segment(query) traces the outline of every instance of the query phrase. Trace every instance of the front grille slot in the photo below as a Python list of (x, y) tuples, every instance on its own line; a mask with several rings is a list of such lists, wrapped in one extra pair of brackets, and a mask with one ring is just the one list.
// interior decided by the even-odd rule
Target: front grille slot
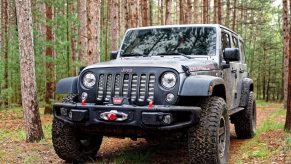
[(154, 74), (120, 74), (100, 74), (98, 79), (97, 97), (97, 101), (103, 101), (108, 102), (111, 98), (112, 97), (126, 97), (132, 102), (138, 102), (153, 101), (154, 99), (154, 95), (156, 78)]
[(138, 80), (138, 76), (135, 74), (132, 75), (131, 90), (131, 101), (135, 101), (137, 97), (137, 90)]
[(147, 83), (146, 79), (146, 75), (144, 74), (143, 73), (140, 77), (139, 93), (139, 97), (138, 101), (143, 102), (145, 100), (146, 92), (146, 81)]
[(102, 101), (103, 97), (104, 89), (104, 75), (102, 74), (100, 74), (99, 77), (98, 87), (97, 98), (98, 101)]
[(148, 96), (147, 101), (149, 101), (149, 102), (154, 100), (154, 91), (155, 77), (154, 75), (150, 75), (149, 77), (148, 88)]

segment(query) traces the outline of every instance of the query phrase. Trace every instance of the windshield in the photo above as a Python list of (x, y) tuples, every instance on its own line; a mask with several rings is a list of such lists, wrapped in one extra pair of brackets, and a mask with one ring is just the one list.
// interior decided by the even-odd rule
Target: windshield
[(139, 56), (164, 55), (171, 55), (179, 53), (187, 55), (215, 55), (216, 45), (216, 31), (215, 27), (175, 27), (171, 28), (166, 28), (144, 29), (140, 29), (128, 31), (126, 35), (125, 39), (121, 48), (121, 57)]

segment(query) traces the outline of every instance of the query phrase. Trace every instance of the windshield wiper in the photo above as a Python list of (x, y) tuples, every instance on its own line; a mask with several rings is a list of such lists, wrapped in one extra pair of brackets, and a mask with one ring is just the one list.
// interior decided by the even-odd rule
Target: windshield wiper
[(153, 54), (159, 56), (173, 55), (179, 55), (189, 59), (191, 59), (193, 58), (183, 53), (179, 52), (164, 52), (166, 53), (161, 53)]
[(121, 57), (132, 57), (141, 56), (146, 57), (147, 55), (139, 53), (129, 53), (125, 54), (122, 54)]

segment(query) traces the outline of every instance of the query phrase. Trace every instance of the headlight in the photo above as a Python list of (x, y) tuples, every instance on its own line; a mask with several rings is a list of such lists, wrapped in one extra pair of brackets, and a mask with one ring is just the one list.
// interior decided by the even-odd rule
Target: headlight
[(171, 72), (167, 72), (163, 74), (161, 78), (161, 83), (164, 88), (169, 89), (175, 86), (177, 79), (175, 74)]
[(87, 88), (91, 88), (95, 85), (96, 81), (95, 75), (93, 73), (89, 72), (90, 73), (86, 73), (83, 77), (83, 85)]

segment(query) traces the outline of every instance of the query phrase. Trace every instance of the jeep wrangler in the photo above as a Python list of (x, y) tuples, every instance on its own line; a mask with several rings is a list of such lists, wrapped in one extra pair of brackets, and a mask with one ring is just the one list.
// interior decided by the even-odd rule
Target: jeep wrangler
[(205, 24), (201, 25), (184, 25), (158, 26), (128, 29), (119, 50), (110, 54), (111, 61), (88, 66), (81, 70), (78, 76), (66, 78), (59, 81), (56, 88), (56, 94), (67, 94), (62, 103), (53, 104), (54, 116), (52, 130), (52, 140), (55, 151), (59, 157), (69, 162), (81, 162), (95, 158), (102, 142), (103, 136), (128, 137), (133, 139), (144, 138), (150, 141), (154, 139), (164, 139), (170, 137), (176, 137), (176, 139), (187, 139), (188, 151), (189, 163), (214, 163), (223, 164), (228, 162), (230, 139), (230, 120), (234, 125), (237, 138), (250, 138), (254, 136), (256, 131), (256, 104), (253, 89), (253, 81), (248, 76), (245, 58), (244, 43), (236, 33), (220, 25), (214, 24)]

